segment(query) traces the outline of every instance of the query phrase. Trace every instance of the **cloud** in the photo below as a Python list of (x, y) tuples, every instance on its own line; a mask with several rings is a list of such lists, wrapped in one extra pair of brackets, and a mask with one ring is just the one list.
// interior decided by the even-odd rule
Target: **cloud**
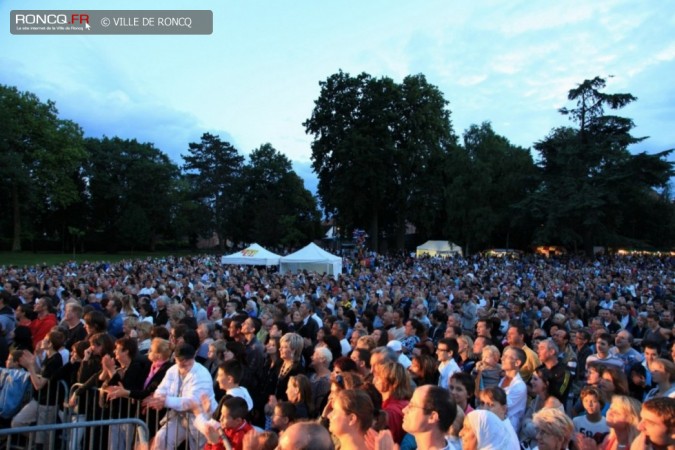
[(579, 3), (565, 2), (555, 3), (547, 2), (543, 3), (529, 2), (524, 2), (518, 9), (509, 11), (501, 23), (497, 25), (498, 30), (503, 34), (509, 37), (521, 34), (535, 32), (544, 30), (549, 31), (566, 26), (577, 24), (588, 20), (593, 17), (596, 7), (589, 3)]

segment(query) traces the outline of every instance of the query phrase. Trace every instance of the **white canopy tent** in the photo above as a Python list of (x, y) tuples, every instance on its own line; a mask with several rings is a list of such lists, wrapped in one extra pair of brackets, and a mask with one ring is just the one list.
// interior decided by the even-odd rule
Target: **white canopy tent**
[(236, 265), (249, 265), (272, 266), (278, 266), (281, 256), (271, 252), (256, 243), (254, 243), (245, 249), (229, 255), (222, 256), (221, 260), (221, 264), (225, 265), (229, 264)]
[(462, 251), (461, 247), (448, 241), (436, 241), (430, 240), (416, 248), (416, 256), (420, 257), (424, 255), (445, 257), (450, 256), (462, 256)]
[(305, 247), (280, 259), (280, 273), (293, 272), (297, 272), (303, 270), (313, 271), (319, 273), (325, 273), (337, 276), (342, 272), (342, 258), (332, 254), (322, 249), (314, 243), (310, 243)]

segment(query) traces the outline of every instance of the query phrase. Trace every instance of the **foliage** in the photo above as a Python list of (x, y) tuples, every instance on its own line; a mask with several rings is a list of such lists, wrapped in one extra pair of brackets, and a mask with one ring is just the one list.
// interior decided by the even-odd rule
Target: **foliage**
[(591, 80), (586, 80), (575, 89), (570, 90), (568, 100), (577, 102), (574, 109), (563, 108), (559, 111), (576, 123), (577, 128), (564, 127), (556, 128), (543, 140), (536, 143), (534, 148), (541, 154), (542, 184), (525, 202), (541, 225), (535, 235), (536, 243), (560, 243), (574, 249), (581, 248), (590, 254), (594, 245), (618, 246), (646, 237), (630, 233), (630, 222), (636, 220), (626, 213), (635, 212), (645, 199), (655, 195), (654, 188), (663, 188), (673, 174), (673, 164), (665, 160), (670, 151), (649, 155), (643, 153), (632, 156), (627, 146), (641, 142), (644, 138), (633, 137), (630, 132), (634, 125), (631, 119), (605, 114), (606, 109), (618, 110), (636, 100), (634, 96), (627, 94), (607, 94), (601, 91), (606, 84), (604, 79), (597, 77)]
[(438, 89), (428, 83), (422, 75), (406, 77), (401, 85), (386, 77), (376, 79), (364, 73), (354, 77), (341, 71), (320, 83), (321, 91), (311, 116), (304, 124), (307, 133), (313, 135), (312, 152), (313, 167), (319, 178), (319, 196), (326, 212), (330, 215), (336, 215), (343, 226), (369, 229), (373, 247), (377, 250), (381, 228), (380, 221), (384, 219), (384, 230), (397, 234), (397, 246), (402, 247), (406, 224), (412, 220), (424, 220), (426, 225), (434, 219), (418, 213), (421, 207), (438, 204), (437, 197), (430, 194), (421, 180), (440, 179), (430, 166), (434, 158), (438, 158), (455, 139), (446, 107), (447, 103)]
[[(469, 253), (488, 247), (526, 248), (533, 243), (566, 245), (571, 250), (599, 245), (659, 249), (675, 246), (675, 207), (669, 182), (674, 173), (670, 150), (654, 154), (630, 153), (629, 148), (645, 139), (632, 137), (633, 120), (608, 113), (636, 101), (632, 94), (606, 94), (603, 78), (588, 79), (568, 93), (573, 106), (559, 111), (570, 118), (573, 126), (555, 128), (533, 147), (540, 155), (536, 166), (529, 150), (512, 145), (506, 137), (498, 135), (487, 122), (467, 128), (461, 143), (455, 135), (444, 95), (421, 75), (407, 76), (399, 83), (363, 73), (354, 77), (341, 71), (320, 82), (321, 90), (311, 115), (303, 125), (312, 138), (312, 165), (319, 178), (318, 193), (326, 215), (336, 219), (345, 236), (354, 228), (367, 228), (375, 251), (381, 242), (391, 242), (401, 249), (407, 226), (414, 225), (420, 239), (449, 239), (463, 245)], [(0, 204), (5, 205), (5, 214), (0, 216), (0, 245), (17, 249), (28, 244), (34, 249), (76, 253), (89, 250), (152, 249), (168, 245), (196, 245), (198, 238), (219, 234), (221, 246), (228, 240), (297, 247), (321, 235), (317, 202), (292, 168), (290, 160), (268, 143), (252, 151), (247, 162), (234, 146), (206, 132), (198, 143), (190, 143), (182, 170), (154, 145), (116, 137), (84, 140), (78, 124), (59, 118), (55, 105), (12, 87), (0, 86)]]
[(189, 143), (188, 155), (181, 155), (186, 163), (183, 168), (190, 183), (194, 195), (206, 208), (208, 215), (207, 229), (201, 230), (204, 236), (208, 235), (210, 231), (215, 231), (219, 238), (222, 250), (228, 231), (236, 223), (237, 205), (237, 182), (240, 177), (244, 159), (230, 143), (221, 141), (219, 137), (204, 132), (200, 143)]
[(447, 168), (450, 186), (445, 195), (448, 227), (446, 231), (454, 240), (465, 243), (466, 248), (470, 251), (491, 247), (509, 247), (514, 243), (525, 246), (527, 242), (519, 241), (518, 237), (527, 233), (527, 227), (514, 207), (519, 201), (536, 187), (537, 171), (529, 151), (511, 144), (506, 138), (495, 133), (488, 121), (478, 126), (473, 124), (464, 134), (464, 146), (456, 150), (449, 156)]
[(276, 150), (271, 144), (267, 143), (251, 152), (249, 164), (245, 165), (242, 173), (240, 218), (244, 220), (240, 227), (235, 228), (240, 232), (233, 235), (235, 239), (247, 242), (255, 242), (270, 246), (274, 245), (299, 246), (317, 237), (319, 228), (319, 214), (316, 201), (304, 187), (303, 181), (292, 169), (291, 161), (284, 155)]
[(84, 171), (84, 176), (88, 181), (88, 194), (91, 211), (91, 228), (106, 236), (109, 244), (107, 249), (148, 247), (152, 250), (160, 235), (170, 234), (174, 201), (176, 197), (179, 168), (169, 160), (168, 156), (148, 143), (139, 143), (135, 140), (125, 140), (107, 137), (102, 139), (87, 139), (89, 158)]
[(20, 92), (17, 88), (0, 85), (0, 189), (3, 193), (3, 197), (10, 200), (12, 221), (12, 251), (21, 251), (22, 230), (35, 233), (40, 230), (31, 229), (29, 225), (35, 217), (35, 211), (56, 211), (68, 206), (77, 200), (77, 187), (72, 176), (86, 156), (82, 145), (82, 130), (73, 122), (58, 118), (58, 112), (52, 101), (42, 102), (34, 94), (27, 92)]

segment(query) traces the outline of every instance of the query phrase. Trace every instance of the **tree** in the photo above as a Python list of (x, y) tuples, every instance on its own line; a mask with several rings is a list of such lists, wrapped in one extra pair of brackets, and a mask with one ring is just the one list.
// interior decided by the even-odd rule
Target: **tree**
[(542, 173), (542, 184), (526, 203), (541, 224), (534, 239), (540, 243), (559, 243), (576, 248), (580, 246), (590, 255), (593, 245), (622, 245), (629, 237), (622, 233), (626, 220), (625, 209), (639, 198), (654, 192), (655, 188), (664, 187), (673, 173), (673, 164), (665, 161), (670, 150), (652, 155), (644, 154), (632, 155), (627, 148), (646, 139), (632, 136), (630, 132), (634, 125), (631, 119), (605, 114), (606, 109), (617, 110), (637, 100), (630, 94), (607, 94), (601, 91), (606, 86), (605, 79), (597, 77), (591, 80), (586, 80), (576, 88), (569, 91), (568, 99), (577, 103), (575, 109), (562, 108), (559, 112), (569, 116), (578, 128), (563, 127), (554, 129), (547, 138), (535, 144), (535, 149), (540, 153)]
[(447, 152), (455, 148), (457, 144), (457, 137), (453, 131), (447, 102), (438, 88), (428, 83), (423, 74), (405, 77), (399, 88), (392, 122), (389, 127), (394, 135), (393, 160), (390, 177), (393, 181), (391, 194), (392, 204), (388, 210), (394, 212), (396, 247), (402, 250), (407, 223), (413, 223), (422, 229), (427, 228), (434, 222), (434, 214), (429, 218), (429, 212), (438, 212), (439, 201), (443, 183), (442, 177), (435, 164), (447, 156)]
[(236, 219), (238, 202), (235, 195), (238, 182), (240, 177), (244, 159), (230, 143), (221, 141), (219, 137), (204, 132), (200, 143), (189, 143), (188, 155), (182, 155), (186, 163), (183, 168), (196, 196), (203, 204), (207, 206), (209, 215), (208, 219), (209, 229), (203, 230), (203, 234), (214, 231), (218, 234), (221, 251), (224, 247), (226, 238), (233, 229), (232, 225)]
[(160, 236), (172, 234), (172, 221), (178, 183), (179, 169), (164, 153), (157, 149), (150, 143), (140, 143), (135, 140), (123, 140), (117, 137), (109, 138), (99, 139), (87, 139), (89, 159), (85, 172), (88, 183), (88, 191), (92, 214), (91, 230), (96, 230), (101, 239), (105, 242), (108, 250), (117, 250), (118, 246), (134, 249), (144, 247), (153, 251)]
[[(401, 85), (386, 77), (376, 79), (365, 73), (353, 77), (341, 71), (320, 83), (321, 92), (311, 116), (304, 124), (307, 133), (313, 135), (312, 152), (313, 167), (319, 178), (319, 195), (326, 213), (337, 217), (342, 227), (369, 228), (373, 249), (377, 250), (382, 229), (396, 234), (398, 248), (402, 247), (406, 224), (411, 220), (422, 219), (427, 227), (435, 220), (417, 212), (420, 206), (438, 205), (437, 196), (425, 196), (426, 192), (419, 189), (424, 181), (439, 180), (430, 163), (440, 157), (455, 140), (446, 107), (447, 103), (438, 89), (428, 83), (422, 75), (406, 77)], [(441, 189), (440, 184), (435, 184), (436, 189)]]
[(341, 71), (320, 83), (321, 92), (311, 116), (304, 124), (307, 133), (314, 136), (312, 147), (312, 166), (319, 179), (318, 192), (327, 215), (337, 215), (344, 226), (369, 227), (375, 250), (379, 231), (379, 222), (385, 191), (388, 165), (386, 161), (389, 136), (387, 132), (388, 121), (381, 119), (387, 108), (380, 105), (379, 111), (373, 107), (373, 78), (364, 72), (355, 78)]
[(452, 235), (454, 230), (457, 241), (465, 243), (467, 251), (496, 246), (521, 245), (525, 244), (519, 238), (524, 231), (517, 220), (513, 207), (536, 187), (537, 169), (528, 150), (512, 145), (506, 138), (495, 133), (489, 121), (479, 125), (473, 125), (464, 132), (464, 146), (454, 151), (449, 160), (448, 170), (451, 183), (446, 193), (446, 209), (448, 213), (448, 234)]
[(319, 227), (319, 213), (316, 202), (309, 191), (305, 189), (302, 179), (292, 170), (291, 161), (268, 143), (252, 151), (249, 158), (251, 162), (243, 167), (241, 200), (240, 217), (243, 222), (237, 229), (242, 233), (235, 238), (249, 242), (256, 242), (266, 245), (278, 245), (297, 246), (315, 238)]
[(59, 119), (57, 109), (52, 101), (42, 102), (32, 93), (19, 91), (14, 87), (0, 85), (0, 189), (7, 192), (6, 196), (11, 199), (12, 229), (12, 251), (20, 251), (23, 231), (24, 217), (30, 217), (31, 211), (30, 206), (39, 202), (52, 211), (64, 208), (78, 199), (78, 191), (73, 176), (86, 155), (83, 148), (82, 131), (75, 123), (67, 120)]

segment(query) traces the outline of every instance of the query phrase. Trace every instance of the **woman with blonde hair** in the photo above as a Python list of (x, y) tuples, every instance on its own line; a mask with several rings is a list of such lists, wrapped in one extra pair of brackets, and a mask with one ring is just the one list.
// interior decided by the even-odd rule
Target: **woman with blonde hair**
[(404, 434), (402, 427), (403, 415), (403, 408), (408, 404), (413, 392), (409, 375), (405, 368), (397, 362), (386, 361), (375, 365), (373, 368), (373, 384), (377, 390), (382, 396), (382, 412), (388, 428), (391, 432), (395, 443), (400, 444)]
[(473, 351), (473, 346), (474, 344), (472, 338), (466, 335), (461, 335), (456, 338), (458, 345), (458, 364), (462, 371), (466, 373), (471, 373), (475, 365), (475, 361)]
[(573, 437), (574, 427), (572, 420), (563, 412), (555, 408), (544, 408), (533, 415), (533, 421), (537, 431), (537, 442), (539, 450), (567, 450)]
[(581, 450), (620, 450), (629, 449), (631, 444), (639, 434), (638, 425), (640, 421), (641, 404), (636, 400), (627, 396), (615, 395), (612, 399), (609, 409), (606, 416), (606, 422), (610, 429), (610, 433), (606, 437), (601, 444), (597, 445), (593, 438), (586, 437), (581, 434), (577, 434), (577, 441)]
[(295, 333), (286, 333), (281, 338), (279, 342), (279, 355), (281, 360), (281, 364), (273, 395), (270, 395), (267, 405), (268, 409), (273, 410), (278, 401), (288, 401), (287, 390), (290, 378), (297, 375), (305, 373), (300, 363), (301, 357), (304, 346), (304, 339), (299, 335)]
[(130, 317), (134, 317), (138, 318), (140, 314), (139, 315), (138, 311), (135, 306), (135, 298), (131, 295), (123, 295), (120, 299), (122, 304), (122, 308), (119, 312), (123, 318)]
[(372, 351), (375, 347), (376, 349), (377, 344), (373, 336), (369, 335), (365, 335), (358, 338), (357, 343), (355, 348), (357, 349), (362, 348), (360, 349), (365, 349), (369, 351)]

